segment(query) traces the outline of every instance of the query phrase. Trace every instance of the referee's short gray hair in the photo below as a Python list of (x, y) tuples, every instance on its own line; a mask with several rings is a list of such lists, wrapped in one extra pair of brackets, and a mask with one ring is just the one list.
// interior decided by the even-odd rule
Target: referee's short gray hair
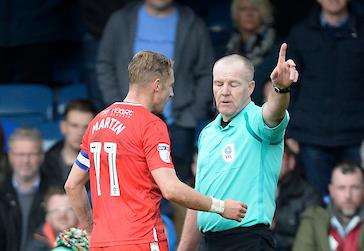
[(242, 63), (247, 71), (246, 75), (245, 77), (247, 81), (252, 81), (254, 78), (254, 67), (250, 60), (243, 56), (236, 54), (233, 54), (223, 57), (216, 61), (214, 67), (219, 63), (234, 63), (238, 62)]

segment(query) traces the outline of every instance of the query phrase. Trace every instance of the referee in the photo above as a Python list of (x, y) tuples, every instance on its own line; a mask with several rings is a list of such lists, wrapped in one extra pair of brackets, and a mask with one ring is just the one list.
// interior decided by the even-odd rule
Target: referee
[(229, 198), (246, 202), (248, 210), (245, 218), (240, 222), (227, 220), (216, 214), (188, 210), (178, 251), (195, 250), (200, 242), (199, 250), (207, 251), (238, 250), (274, 250), (274, 241), (270, 228), (275, 209), (275, 194), (282, 160), (284, 144), (283, 140), (286, 127), (289, 120), (287, 109), (290, 98), (290, 85), (298, 80), (298, 73), (292, 60), (285, 60), (287, 44), (283, 43), (280, 49), (277, 65), (270, 76), (273, 86), (267, 102), (261, 107), (254, 104), (250, 97), (254, 89), (255, 84), (253, 80), (254, 72), (253, 66), (246, 58), (236, 55), (227, 56), (217, 61), (213, 69), (213, 87), (214, 97), (219, 115), (201, 132), (198, 143), (198, 154), (196, 178), (196, 190), (208, 196), (220, 198)]

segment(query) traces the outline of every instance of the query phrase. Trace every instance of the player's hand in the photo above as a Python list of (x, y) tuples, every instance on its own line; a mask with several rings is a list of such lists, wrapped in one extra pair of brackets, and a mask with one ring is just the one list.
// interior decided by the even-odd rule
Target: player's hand
[(240, 222), (245, 216), (245, 215), (247, 211), (247, 205), (246, 205), (243, 203), (229, 199), (224, 201), (225, 203), (224, 211), (221, 215), (225, 218), (235, 220)]
[(286, 88), (290, 86), (293, 82), (297, 82), (299, 74), (295, 67), (296, 67), (296, 65), (292, 59), (286, 60), (287, 44), (283, 43), (280, 48), (278, 61), (276, 66), (270, 76), (271, 80), (273, 84), (280, 88)]

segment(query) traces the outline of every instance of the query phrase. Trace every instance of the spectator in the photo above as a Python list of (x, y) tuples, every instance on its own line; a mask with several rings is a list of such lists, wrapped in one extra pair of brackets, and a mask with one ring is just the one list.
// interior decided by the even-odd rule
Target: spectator
[(40, 227), (39, 231), (34, 234), (34, 238), (32, 242), (28, 246), (27, 250), (32, 251), (46, 251), (52, 248), (56, 247), (56, 236), (63, 231), (72, 227), (77, 227), (78, 221), (76, 216), (72, 208), (64, 189), (60, 188), (52, 187), (47, 192), (44, 201), (46, 212), (46, 222)]
[(79, 0), (79, 4), (81, 9), (82, 19), (90, 35), (97, 40), (101, 38), (104, 27), (112, 13), (117, 10), (122, 8), (125, 4), (133, 0), (108, 0), (104, 1), (96, 0)]
[(64, 56), (70, 44), (66, 41), (71, 41), (73, 33), (71, 29), (74, 25), (70, 23), (72, 19), (69, 15), (72, 5), (72, 1), (62, 0), (47, 1), (31, 0), (6, 0), (0, 2), (0, 83), (7, 82), (23, 82), (50, 83), (53, 79), (53, 65), (56, 56)]
[(236, 31), (231, 36), (226, 47), (226, 54), (238, 54), (248, 58), (251, 61), (255, 68), (255, 77), (256, 87), (252, 99), (258, 103), (262, 103), (262, 92), (264, 84), (270, 79), (267, 77), (272, 70), (276, 59), (273, 55), (273, 49), (278, 47), (276, 32), (272, 26), (274, 21), (272, 7), (269, 0), (233, 0), (231, 6), (231, 14)]
[(44, 222), (45, 212), (41, 205), (44, 195), (50, 184), (48, 180), (44, 178), (40, 171), (40, 166), (43, 160), (42, 139), (39, 132), (35, 129), (19, 128), (9, 137), (9, 162), (12, 172), (1, 187), (0, 194), (2, 204), (0, 208), (5, 211), (1, 212), (5, 217), (0, 218), (4, 222), (0, 222), (0, 235), (7, 238), (0, 238), (0, 247), (9, 247), (11, 244), (14, 250), (24, 251), (27, 246), (37, 227)]
[(276, 30), (279, 37), (287, 37), (292, 26), (296, 24), (306, 18), (316, 3), (316, 0), (295, 1), (287, 0), (273, 0), (271, 2), (275, 10), (274, 14), (275, 24)]
[(72, 166), (79, 152), (83, 135), (89, 123), (95, 115), (96, 111), (91, 102), (87, 100), (74, 100), (69, 103), (66, 108), (60, 126), (64, 139), (54, 145), (45, 155), (44, 165), (42, 167), (46, 175), (49, 179), (53, 179), (62, 186), (64, 185)]
[(363, 213), (363, 170), (357, 165), (346, 163), (337, 165), (333, 170), (331, 181), (329, 187), (329, 191), (331, 198), (331, 202), (327, 209), (317, 206), (307, 209), (302, 216), (301, 221), (294, 244), (293, 251), (319, 251), (336, 250), (355, 251), (364, 249)]
[(364, 65), (362, 61), (364, 54), (364, 19), (351, 10), (347, 0), (334, 1), (326, 0), (318, 0), (322, 9), (313, 11), (312, 15), (303, 22), (293, 28), (288, 39), (292, 55), (301, 73), (300, 84), (293, 87), (293, 100), (291, 108), (292, 120), (288, 131), (288, 135), (298, 141), (300, 145), (300, 158), (308, 181), (316, 187), (321, 193), (326, 194), (332, 167), (343, 160), (347, 160), (360, 163), (359, 151), (360, 145), (364, 137), (364, 93), (362, 88), (364, 83)]
[(103, 107), (103, 103), (99, 87), (96, 78), (96, 58), (102, 33), (105, 25), (111, 14), (115, 11), (121, 8), (128, 2), (133, 0), (79, 0), (83, 24), (84, 24), (86, 31), (83, 37), (83, 62), (82, 81), (88, 84), (89, 88), (89, 93), (98, 109)]
[(188, 181), (192, 176), (190, 169), (192, 160), (194, 137), (194, 130), (200, 121), (206, 119), (212, 95), (211, 88), (211, 73), (213, 59), (211, 42), (205, 25), (189, 8), (176, 4), (171, 0), (148, 0), (130, 5), (125, 8), (114, 13), (106, 26), (100, 46), (97, 67), (98, 80), (105, 103), (111, 103), (125, 97), (129, 86), (127, 70), (127, 64), (134, 54), (142, 50), (147, 50), (159, 52), (174, 60), (175, 77), (174, 92), (174, 98), (165, 106), (164, 113), (166, 120), (170, 127), (172, 142), (172, 152), (177, 174), (182, 181)]
[(293, 243), (299, 224), (299, 217), (306, 208), (313, 205), (319, 205), (321, 202), (321, 197), (309, 183), (302, 178), (300, 171), (297, 166), (296, 155), (290, 147), (286, 143), (278, 186), (276, 202), (276, 209), (274, 219), (272, 225), (277, 245), (276, 250), (279, 251), (291, 251)]

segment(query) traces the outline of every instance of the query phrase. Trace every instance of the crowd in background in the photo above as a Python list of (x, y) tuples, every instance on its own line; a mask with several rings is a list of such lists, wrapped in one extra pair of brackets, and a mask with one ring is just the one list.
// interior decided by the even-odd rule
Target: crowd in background
[[(103, 1), (83, 0), (78, 1), (6, 0), (0, 2), (0, 85), (42, 84), (55, 91), (67, 85), (83, 83), (87, 88), (87, 99), (79, 99), (69, 102), (57, 121), (62, 137), (51, 147), (46, 149), (38, 126), (24, 124), (0, 117), (0, 250), (49, 250), (55, 247), (56, 235), (64, 229), (77, 226), (77, 220), (63, 191), (63, 185), (78, 153), (84, 131), (97, 112), (113, 102), (123, 100), (128, 90), (127, 65), (133, 54), (141, 50), (151, 50), (159, 52), (174, 60), (175, 81), (174, 96), (167, 104), (161, 116), (168, 125), (172, 144), (172, 154), (177, 174), (181, 180), (193, 186), (195, 143), (200, 129), (215, 116), (211, 87), (212, 79), (212, 66), (215, 60), (222, 56), (235, 53), (247, 57), (255, 67), (255, 89), (252, 101), (261, 106), (270, 87), (269, 75), (275, 65), (277, 48), (285, 40), (288, 44), (289, 58), (293, 58), (300, 73), (299, 83), (292, 88), (291, 119), (287, 133), (286, 145), (276, 200), (277, 208), (272, 228), (275, 232), (278, 250), (309, 250), (297, 248), (304, 243), (325, 241), (313, 238), (309, 240), (302, 237), (312, 235), (307, 229), (316, 227), (315, 217), (320, 217), (331, 231), (316, 238), (330, 238), (341, 247), (362, 241), (361, 233), (364, 178), (359, 167), (363, 164), (364, 114), (364, 93), (362, 89), (364, 82), (364, 2), (359, 0), (319, 0), (295, 1), (283, 0), (181, 1), (163, 0), (130, 1), (124, 0)], [(185, 210), (164, 200), (162, 207), (167, 226), (172, 218), (177, 233), (168, 230), (171, 251), (180, 233)], [(355, 206), (350, 217), (339, 212), (345, 198)], [(335, 190), (339, 183), (342, 187), (353, 185), (357, 192), (346, 196)], [(301, 237), (294, 239), (299, 228)]]

